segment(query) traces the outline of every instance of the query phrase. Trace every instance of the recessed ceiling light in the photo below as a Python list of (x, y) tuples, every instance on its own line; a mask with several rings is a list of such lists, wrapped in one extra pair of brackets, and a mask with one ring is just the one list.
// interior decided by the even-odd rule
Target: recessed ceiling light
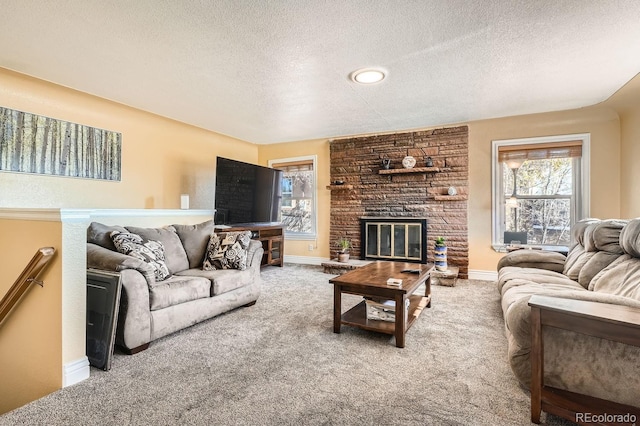
[(385, 78), (385, 72), (379, 69), (368, 68), (366, 69), (362, 69), (352, 72), (350, 75), (351, 80), (357, 83), (364, 84), (373, 84), (377, 83), (381, 81)]

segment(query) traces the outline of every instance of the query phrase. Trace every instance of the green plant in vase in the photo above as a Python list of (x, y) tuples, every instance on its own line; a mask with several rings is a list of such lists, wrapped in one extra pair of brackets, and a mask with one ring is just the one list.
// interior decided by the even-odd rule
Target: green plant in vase
[(349, 250), (351, 247), (351, 241), (345, 237), (341, 237), (336, 243), (338, 250), (338, 261), (344, 263), (348, 262), (349, 258)]
[(440, 236), (435, 239), (434, 258), (435, 266), (436, 270), (441, 271), (445, 271), (448, 269), (447, 260), (447, 248), (445, 238)]

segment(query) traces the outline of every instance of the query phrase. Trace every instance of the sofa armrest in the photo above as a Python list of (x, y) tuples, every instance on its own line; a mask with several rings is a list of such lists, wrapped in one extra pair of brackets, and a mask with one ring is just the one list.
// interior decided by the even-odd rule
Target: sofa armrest
[(99, 269), (116, 272), (120, 272), (127, 269), (132, 269), (138, 271), (145, 279), (148, 285), (155, 283), (155, 277), (153, 267), (147, 263), (141, 260), (103, 247), (92, 243), (87, 243), (87, 268)]
[(261, 265), (262, 259), (264, 252), (264, 250), (261, 242), (257, 240), (251, 240), (248, 247), (247, 258), (247, 266), (251, 268), (257, 267), (259, 271)]
[[(530, 297), (523, 297), (510, 305), (504, 315), (505, 328), (509, 345), (509, 360), (511, 368), (518, 379), (522, 384), (529, 387), (531, 379), (531, 366), (530, 362), (532, 329), (531, 322), (531, 309), (529, 305)], [(542, 287), (539, 294), (562, 299), (589, 301), (608, 304), (609, 307), (622, 306), (640, 309), (640, 301), (625, 297), (615, 295), (583, 290), (554, 291), (553, 293), (546, 293)], [(564, 339), (555, 337), (549, 340), (549, 349), (556, 352), (578, 347), (578, 341), (584, 347), (583, 356), (576, 358), (578, 363), (582, 362), (586, 369), (587, 363), (583, 361), (590, 358), (589, 349), (593, 343), (593, 337), (586, 337), (578, 335), (567, 336), (567, 332), (563, 332)], [(638, 389), (640, 393), (640, 373), (638, 379)], [(552, 341), (557, 345), (552, 349)], [(566, 343), (571, 342), (570, 348)], [(557, 356), (559, 360), (564, 356)], [(592, 343), (583, 343), (588, 340)]]
[[(505, 325), (515, 343), (522, 349), (527, 356), (530, 348), (531, 338), (530, 310), (529, 303), (530, 297), (523, 297), (510, 305), (505, 315)], [(590, 291), (575, 290), (559, 291), (555, 291), (552, 293), (546, 293), (541, 287), (540, 295), (544, 295), (551, 296), (559, 300), (563, 299), (602, 303), (611, 307), (622, 306), (631, 308), (640, 309), (640, 301), (626, 297), (609, 294)]]
[(639, 367), (637, 361), (640, 354), (640, 309), (614, 304), (537, 295), (530, 298), (532, 330), (531, 371), (531, 390), (532, 422), (539, 422), (542, 400), (551, 394), (558, 394), (559, 390), (551, 390), (544, 384), (547, 375), (549, 385), (565, 391), (564, 398), (547, 400), (545, 411), (560, 415), (570, 420), (576, 420), (575, 414), (589, 411), (598, 412), (628, 413), (631, 408), (634, 414), (640, 415), (640, 409), (636, 405), (640, 397)]
[(502, 257), (498, 263), (497, 268), (498, 272), (502, 268), (508, 266), (543, 269), (562, 273), (563, 271), (566, 258), (563, 254), (557, 252), (544, 250), (535, 250), (521, 249), (509, 253)]
[(122, 288), (116, 336), (116, 343), (121, 346), (129, 350), (133, 350), (147, 344), (151, 341), (151, 317), (149, 288), (145, 279), (136, 269), (125, 269), (120, 272)]
[(640, 301), (627, 297), (611, 294), (601, 292), (589, 291), (584, 291), (566, 290), (568, 291), (557, 292), (548, 295), (556, 298), (567, 299), (591, 302), (594, 302), (606, 304), (614, 306), (624, 306), (636, 309), (640, 309)]

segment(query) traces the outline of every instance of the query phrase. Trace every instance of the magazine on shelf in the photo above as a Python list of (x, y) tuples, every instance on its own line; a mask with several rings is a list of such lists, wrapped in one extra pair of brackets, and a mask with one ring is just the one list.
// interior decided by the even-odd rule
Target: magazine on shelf
[[(395, 300), (374, 300), (370, 298), (365, 298), (367, 317), (370, 320), (378, 320), (391, 322), (395, 322)], [(408, 318), (409, 300), (407, 299), (405, 303), (405, 320)]]

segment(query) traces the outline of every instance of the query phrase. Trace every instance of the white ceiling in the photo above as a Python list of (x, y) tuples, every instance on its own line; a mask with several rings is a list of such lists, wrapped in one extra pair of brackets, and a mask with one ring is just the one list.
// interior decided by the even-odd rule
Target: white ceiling
[[(56, 0), (0, 0), (0, 66), (257, 144), (406, 130), (473, 120), (583, 107), (605, 100), (640, 71), (640, 1), (634, 0), (278, 0), (266, 1), (234, 0)], [(350, 71), (376, 65), (388, 71), (388, 79), (377, 85), (359, 86), (349, 80)]]

